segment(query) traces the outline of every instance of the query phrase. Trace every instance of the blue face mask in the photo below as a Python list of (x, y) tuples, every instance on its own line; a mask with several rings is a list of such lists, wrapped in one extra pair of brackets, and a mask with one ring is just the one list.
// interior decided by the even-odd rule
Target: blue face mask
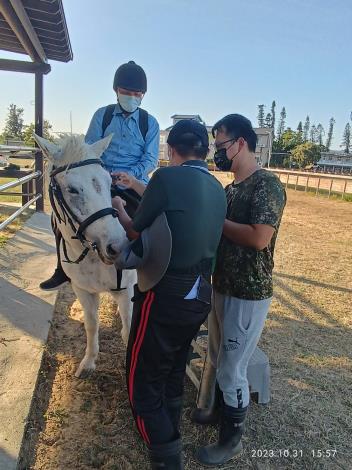
[(142, 97), (131, 96), (123, 94), (122, 94), (118, 92), (118, 101), (120, 105), (123, 110), (129, 113), (133, 113), (140, 105), (142, 101)]

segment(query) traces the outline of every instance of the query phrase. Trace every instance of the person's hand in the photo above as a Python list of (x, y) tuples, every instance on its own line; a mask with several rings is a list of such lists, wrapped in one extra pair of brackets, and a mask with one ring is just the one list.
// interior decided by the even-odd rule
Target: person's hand
[(112, 204), (113, 208), (115, 208), (119, 213), (126, 210), (124, 208), (126, 205), (126, 201), (121, 198), (122, 197), (116, 196), (113, 198), (112, 199)]
[(116, 173), (112, 173), (113, 180), (115, 184), (120, 184), (130, 189), (134, 189), (135, 184), (137, 181), (135, 177), (125, 172), (114, 172)]

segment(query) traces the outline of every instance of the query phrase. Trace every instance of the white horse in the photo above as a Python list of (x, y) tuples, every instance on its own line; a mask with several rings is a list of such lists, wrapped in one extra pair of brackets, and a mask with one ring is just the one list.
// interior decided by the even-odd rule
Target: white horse
[(87, 338), (86, 353), (75, 374), (76, 377), (83, 377), (94, 371), (99, 350), (98, 335), (99, 323), (98, 319), (99, 293), (110, 292), (117, 303), (122, 322), (121, 337), (127, 345), (132, 315), (132, 303), (133, 287), (136, 282), (136, 272), (132, 270), (122, 272), (121, 286), (125, 290), (111, 291), (117, 287), (117, 274), (113, 261), (127, 242), (126, 234), (119, 222), (115, 212), (112, 208), (110, 191), (111, 177), (101, 164), (100, 157), (111, 141), (112, 134), (90, 146), (77, 137), (68, 137), (59, 146), (41, 137), (35, 136), (36, 141), (49, 161), (51, 202), (53, 207), (53, 216), (63, 238), (60, 247), (62, 266), (66, 274), (71, 280), (72, 287), (84, 310), (84, 322)]

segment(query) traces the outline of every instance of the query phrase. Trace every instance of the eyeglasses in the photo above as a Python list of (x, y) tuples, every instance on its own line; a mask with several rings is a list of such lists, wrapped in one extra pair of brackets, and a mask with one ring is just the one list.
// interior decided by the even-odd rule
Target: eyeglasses
[(237, 139), (232, 138), (232, 139), (227, 140), (222, 142), (217, 143), (215, 142), (211, 144), (210, 145), (212, 149), (217, 150), (219, 150), (224, 147), (222, 146), (227, 143), (232, 142), (234, 143)]

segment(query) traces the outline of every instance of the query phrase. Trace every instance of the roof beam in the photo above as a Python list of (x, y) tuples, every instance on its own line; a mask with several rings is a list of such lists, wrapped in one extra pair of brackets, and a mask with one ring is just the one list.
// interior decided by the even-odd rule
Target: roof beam
[(47, 58), (45, 52), (33, 27), (25, 10), (21, 1), (19, 0), (10, 0), (10, 2), (29, 38), (39, 57), (42, 62), (47, 62)]
[(7, 71), (17, 72), (32, 73), (39, 73), (46, 74), (51, 71), (51, 66), (48, 64), (40, 62), (29, 62), (16, 60), (4, 59), (0, 59), (0, 70)]
[(16, 35), (18, 39), (27, 53), (31, 58), (35, 62), (43, 62), (34, 47), (29, 37), (9, 1), (10, 0), (0, 0), (0, 11), (11, 28)]

